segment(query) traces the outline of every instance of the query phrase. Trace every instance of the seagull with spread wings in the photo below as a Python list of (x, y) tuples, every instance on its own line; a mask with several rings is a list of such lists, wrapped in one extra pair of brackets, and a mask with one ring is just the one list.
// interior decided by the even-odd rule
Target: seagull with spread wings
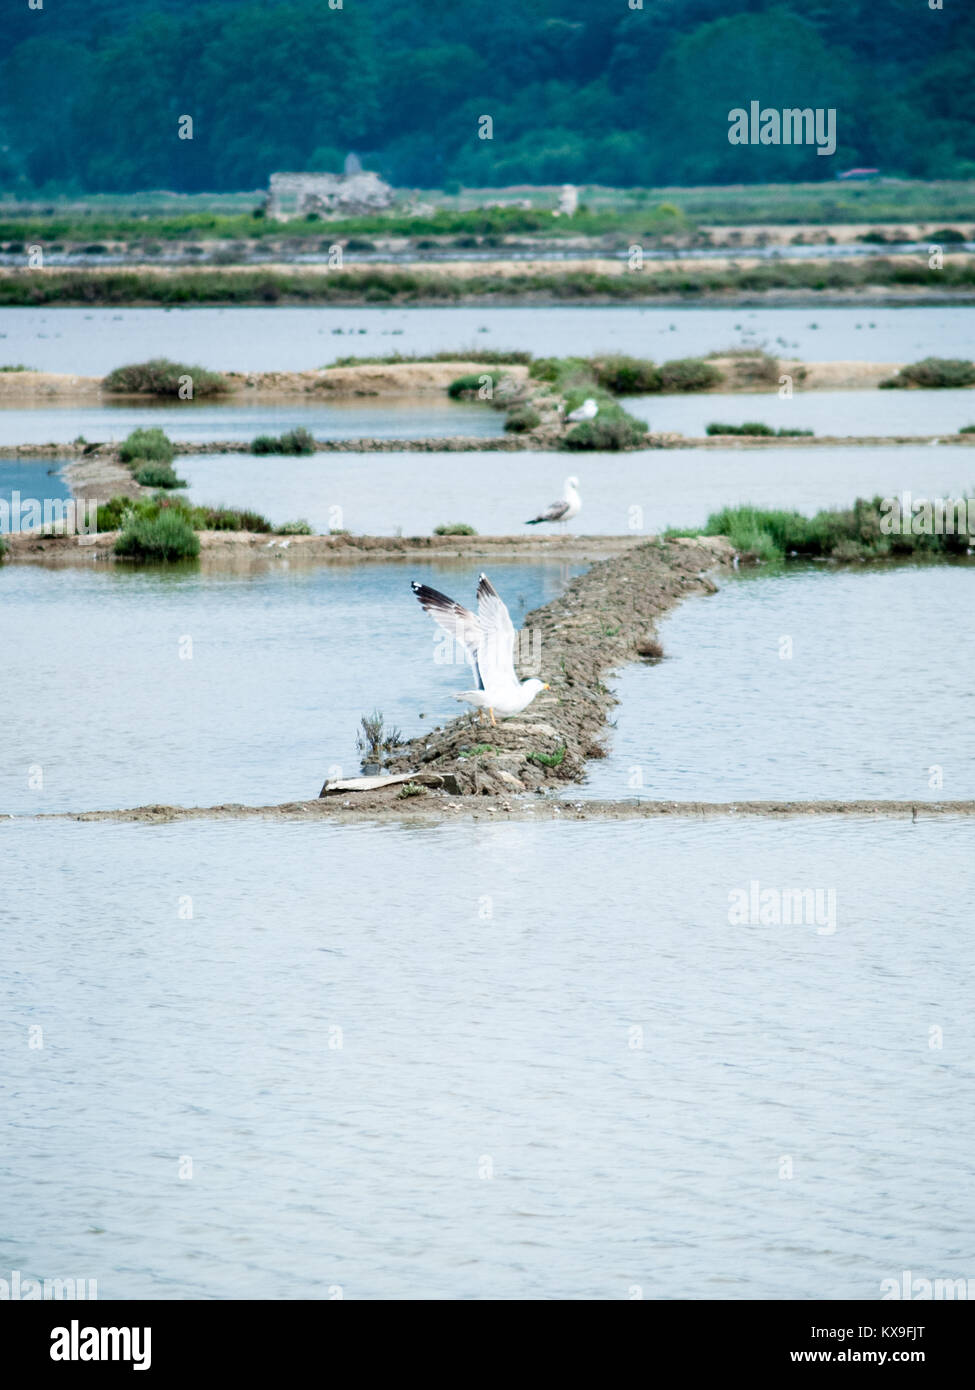
[(413, 591), (424, 610), (463, 647), (476, 679), (477, 689), (455, 693), (455, 698), (479, 709), (489, 711), (491, 724), (496, 724), (495, 712), (504, 717), (519, 713), (525, 709), (540, 691), (550, 689), (549, 685), (536, 678), (519, 681), (514, 666), (514, 629), (506, 606), (486, 576), (481, 573), (477, 589), (478, 611), (476, 615), (442, 593), (426, 585), (412, 581)]

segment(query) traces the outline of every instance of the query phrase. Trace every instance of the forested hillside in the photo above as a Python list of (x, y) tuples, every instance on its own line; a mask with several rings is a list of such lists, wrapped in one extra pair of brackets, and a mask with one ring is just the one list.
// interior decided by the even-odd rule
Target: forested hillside
[[(347, 0), (334, 10), (326, 0), (59, 0), (40, 10), (8, 5), (0, 80), (0, 192), (228, 190), (260, 188), (274, 169), (337, 169), (349, 149), (395, 184), (425, 188), (573, 181), (625, 186), (828, 179), (851, 164), (877, 166), (885, 173), (934, 178), (975, 176), (975, 7), (948, 0), (940, 11), (922, 0), (652, 0), (632, 11), (625, 0)], [(824, 159), (812, 147), (736, 146), (728, 142), (728, 112), (755, 99), (767, 107), (836, 107), (837, 154)], [(493, 118), (493, 140), (478, 139), (478, 117)], [(193, 140), (177, 138), (178, 120), (193, 116)]]

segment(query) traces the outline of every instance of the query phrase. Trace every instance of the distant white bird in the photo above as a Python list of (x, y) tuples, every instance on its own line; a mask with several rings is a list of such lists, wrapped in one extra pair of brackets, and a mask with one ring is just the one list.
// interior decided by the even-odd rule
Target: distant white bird
[(581, 498), (578, 491), (580, 481), (575, 477), (570, 477), (565, 480), (563, 498), (552, 504), (543, 512), (524, 523), (533, 525), (543, 522), (560, 522), (564, 524), (575, 517), (581, 510)]
[(506, 606), (486, 576), (481, 573), (477, 589), (478, 611), (476, 615), (437, 590), (413, 581), (412, 589), (424, 610), (463, 647), (474, 672), (477, 689), (455, 693), (454, 698), (480, 709), (489, 711), (492, 726), (496, 724), (495, 711), (503, 717), (521, 713), (540, 691), (550, 689), (549, 685), (536, 678), (519, 681), (514, 670), (514, 629)]
[(568, 422), (578, 422), (587, 421), (593, 419), (597, 416), (599, 409), (598, 403), (592, 398), (586, 398), (581, 406), (569, 414), (566, 418)]

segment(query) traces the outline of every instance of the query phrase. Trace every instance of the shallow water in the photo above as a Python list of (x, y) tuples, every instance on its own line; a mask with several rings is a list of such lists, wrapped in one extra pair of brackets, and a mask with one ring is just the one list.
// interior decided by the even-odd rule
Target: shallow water
[[(0, 534), (21, 529), (20, 523), (11, 516), (11, 505), (19, 493), (22, 508), (33, 498), (41, 504), (42, 514), (45, 501), (49, 503), (70, 497), (70, 491), (61, 474), (62, 463), (52, 459), (34, 460), (14, 458), (4, 458), (0, 452)], [(17, 514), (24, 523), (29, 520), (27, 513), (23, 509)]]
[(687, 600), (663, 619), (658, 632), (668, 659), (652, 665), (627, 666), (611, 684), (620, 699), (606, 761), (592, 761), (583, 794), (590, 797), (692, 800), (861, 798), (934, 800), (975, 798), (975, 658), (966, 632), (975, 594), (975, 562), (843, 569), (822, 565), (745, 573), (722, 581), (718, 595)]
[[(64, 570), (6, 565), (0, 572), (0, 647), (4, 662), (4, 691), (16, 714), (0, 748), (0, 812), (20, 814), (165, 803), (212, 805), (230, 800), (259, 805), (316, 797), (326, 776), (357, 775), (360, 767), (355, 743), (360, 717), (378, 707), (390, 728), (399, 725), (412, 736), (461, 712), (450, 692), (471, 688), (467, 664), (438, 664), (437, 627), (420, 609), (408, 586), (414, 577), (471, 603), (482, 561), (288, 568), (287, 558), (271, 560), (265, 574), (202, 576), (193, 566), (135, 570), (120, 565)], [(554, 598), (578, 569), (551, 563), (491, 563), (489, 572), (519, 625), (526, 612)]]
[[(140, 1297), (554, 1298), (879, 1298), (884, 1278), (970, 1276), (973, 1116), (957, 1097), (970, 1080), (973, 1045), (970, 824), (831, 821), (341, 828), (314, 824), (0, 825), (10, 875), (3, 906), (26, 929), (7, 935), (0, 998), (8, 1024), (0, 1266), (36, 1277), (96, 1278), (99, 1298)], [(835, 928), (729, 924), (729, 895), (754, 881), (764, 887), (835, 890)]]
[(439, 523), (464, 522), (486, 535), (519, 533), (531, 517), (561, 495), (565, 476), (574, 474), (580, 478), (583, 510), (570, 527), (576, 534), (655, 534), (669, 526), (698, 526), (722, 506), (746, 503), (812, 513), (821, 508), (847, 506), (858, 496), (892, 496), (909, 489), (915, 497), (958, 496), (975, 485), (975, 455), (966, 448), (921, 446), (779, 447), (570, 455), (534, 452), (333, 454), (283, 459), (236, 455), (184, 456), (175, 463), (195, 502), (253, 507), (277, 524), (298, 517), (307, 518), (316, 530), (345, 529), (364, 534), (429, 534)]
[(0, 315), (0, 363), (21, 363), (45, 371), (103, 375), (117, 366), (161, 356), (218, 370), (297, 370), (323, 366), (341, 356), (461, 350), (465, 348), (526, 349), (538, 355), (589, 354), (614, 350), (663, 360), (739, 346), (766, 346), (810, 360), (913, 361), (928, 355), (965, 358), (971, 355), (971, 310), (965, 306), (816, 308), (611, 307), (594, 305), (577, 307), (467, 308), (209, 308), (165, 309), (9, 308)]
[(318, 439), (339, 439), (361, 437), (401, 438), (460, 435), (485, 437), (504, 433), (504, 414), (488, 406), (457, 402), (444, 397), (402, 397), (377, 403), (371, 400), (260, 402), (221, 404), (212, 402), (87, 405), (66, 402), (30, 409), (0, 407), (0, 439), (12, 443), (65, 443), (82, 436), (89, 441), (123, 440), (134, 428), (161, 428), (175, 441), (241, 440), (249, 443), (257, 434), (278, 434), (293, 427), (305, 427)]
[(818, 435), (848, 436), (952, 434), (966, 425), (975, 424), (975, 392), (961, 389), (926, 391), (887, 390), (799, 392), (789, 399), (780, 399), (776, 391), (755, 394), (659, 395), (629, 398), (623, 403), (628, 411), (658, 431), (676, 431), (689, 436), (702, 437), (711, 422), (739, 425), (747, 421), (757, 421), (778, 428), (812, 429)]

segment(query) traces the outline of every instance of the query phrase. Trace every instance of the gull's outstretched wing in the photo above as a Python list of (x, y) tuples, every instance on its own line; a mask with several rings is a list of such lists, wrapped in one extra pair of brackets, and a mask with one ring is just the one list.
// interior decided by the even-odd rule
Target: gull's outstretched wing
[(479, 663), (479, 653), (484, 641), (484, 635), (480, 620), (472, 612), (442, 593), (426, 585), (413, 581), (411, 587), (421, 605), (449, 635), (462, 645), (474, 672), (478, 690), (485, 687)]
[(558, 521), (563, 518), (569, 506), (569, 501), (565, 499), (562, 499), (552, 504), (542, 513), (526, 522), (525, 524), (536, 524), (540, 522)]
[(482, 573), (479, 577), (477, 592), (478, 606), (478, 620), (484, 637), (477, 653), (478, 664), (487, 688), (491, 689), (510, 684), (518, 685), (514, 664), (515, 633), (508, 609), (487, 577)]

